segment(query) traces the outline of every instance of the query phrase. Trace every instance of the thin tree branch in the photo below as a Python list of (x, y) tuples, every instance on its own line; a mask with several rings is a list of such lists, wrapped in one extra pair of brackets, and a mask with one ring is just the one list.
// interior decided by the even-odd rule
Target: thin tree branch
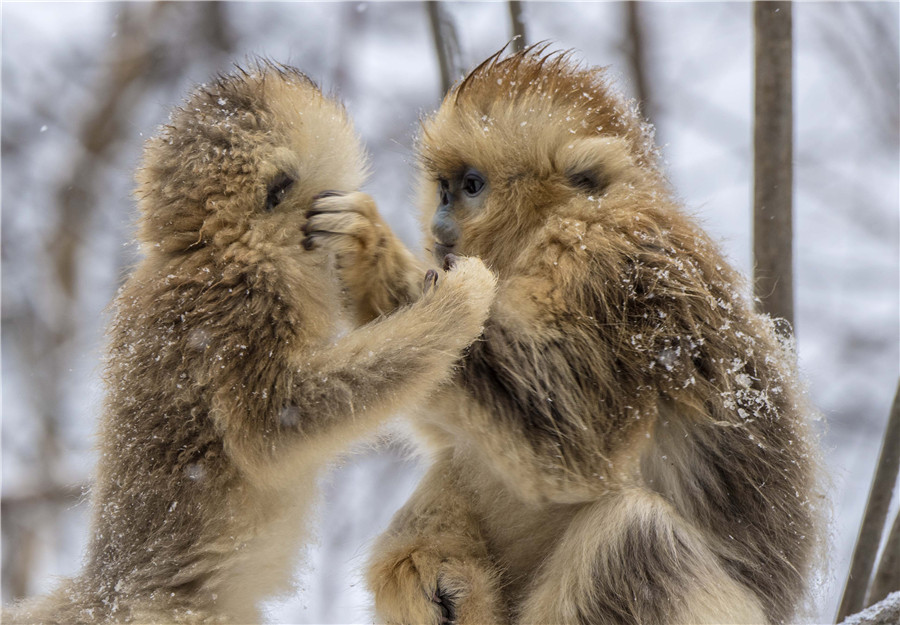
[(793, 326), (792, 242), (793, 140), (792, 83), (792, 2), (773, 2), (757, 0), (754, 4), (755, 36), (754, 188), (753, 248), (754, 252), (754, 293), (759, 300), (762, 311), (787, 321)]
[(632, 77), (634, 81), (634, 90), (636, 99), (644, 116), (652, 121), (655, 117), (651, 95), (647, 77), (645, 50), (646, 43), (644, 18), (643, 20), (641, 1), (629, 1), (622, 4), (625, 11), (625, 28), (628, 38), (626, 46)]
[(836, 619), (837, 623), (863, 608), (867, 590), (883, 532), (892, 494), (900, 468), (900, 382), (899, 382), (889, 417), (875, 473), (870, 490), (863, 518), (852, 559), (848, 578)]
[(43, 490), (19, 495), (4, 495), (0, 500), (0, 509), (4, 515), (10, 512), (15, 512), (25, 507), (37, 505), (57, 504), (70, 504), (77, 503), (87, 490), (87, 484), (73, 484), (61, 486), (51, 485)]
[(900, 512), (898, 512), (881, 555), (881, 558), (866, 601), (866, 605), (871, 605), (885, 598), (889, 593), (900, 590)]
[(441, 98), (449, 91), (455, 80), (463, 74), (460, 47), (456, 29), (451, 16), (447, 13), (441, 2), (435, 1), (429, 1), (425, 3), (429, 17), (441, 74)]
[(509, 0), (508, 5), (512, 30), (513, 40), (513, 51), (520, 52), (527, 46), (527, 41), (525, 25), (522, 14), (522, 2), (518, 0)]

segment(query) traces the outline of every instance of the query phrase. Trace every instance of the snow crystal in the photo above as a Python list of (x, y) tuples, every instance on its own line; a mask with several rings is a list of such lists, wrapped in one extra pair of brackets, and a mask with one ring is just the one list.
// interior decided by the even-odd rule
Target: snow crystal
[(184, 472), (187, 478), (192, 481), (198, 482), (204, 480), (206, 476), (206, 470), (204, 466), (198, 463), (191, 463), (185, 467)]
[(752, 378), (748, 374), (744, 373), (740, 373), (734, 377), (737, 384), (744, 388), (749, 388), (752, 382)]
[(681, 347), (673, 349), (670, 348), (664, 349), (658, 354), (657, 361), (668, 371), (672, 371), (676, 364), (681, 351)]

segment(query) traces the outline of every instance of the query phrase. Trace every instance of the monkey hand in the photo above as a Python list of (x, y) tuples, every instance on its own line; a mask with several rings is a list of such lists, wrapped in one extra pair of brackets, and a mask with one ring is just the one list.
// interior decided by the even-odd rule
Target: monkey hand
[(304, 238), (303, 244), (306, 249), (323, 248), (333, 253), (338, 261), (339, 267), (353, 268), (372, 260), (379, 250), (393, 240), (392, 233), (379, 214), (373, 198), (367, 194), (360, 192), (344, 193), (336, 191), (324, 191), (315, 197), (312, 207), (306, 212), (307, 221), (303, 228)]
[(394, 234), (381, 217), (372, 198), (362, 192), (344, 193), (326, 191), (318, 195), (306, 215), (307, 221), (303, 228), (305, 250), (320, 249), (333, 254), (339, 277), (355, 305), (359, 322), (364, 323), (417, 299), (422, 292), (421, 269), (419, 263)]
[(452, 321), (457, 331), (469, 323), (472, 328), (477, 330), (472, 339), (478, 336), (488, 316), (496, 294), (497, 286), (497, 278), (483, 263), (480, 259), (473, 257), (462, 258), (450, 255), (444, 265), (445, 270), (441, 276), (434, 270), (430, 270), (425, 274), (423, 304), (433, 300), (435, 305), (443, 307), (446, 311), (441, 315)]
[[(459, 541), (442, 536), (422, 536), (410, 543), (402, 544), (396, 536), (377, 548), (377, 558), (372, 562), (368, 572), (370, 586), (373, 590), (377, 622), (408, 625), (415, 624), (499, 624), (508, 622), (508, 616), (504, 608), (496, 574), (486, 559), (474, 553), (464, 539)], [(447, 555), (451, 551), (457, 553), (456, 557)]]

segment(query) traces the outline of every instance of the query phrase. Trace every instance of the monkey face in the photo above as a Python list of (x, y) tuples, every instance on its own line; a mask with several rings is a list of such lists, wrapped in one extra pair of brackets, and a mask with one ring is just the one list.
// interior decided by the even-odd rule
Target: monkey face
[(140, 236), (147, 250), (180, 253), (207, 248), (222, 250), (238, 240), (256, 249), (290, 248), (299, 253), (305, 214), (315, 196), (327, 190), (354, 191), (363, 183), (366, 173), (366, 154), (341, 104), (324, 96), (315, 84), (297, 70), (260, 61), (252, 70), (239, 71), (197, 89), (184, 106), (176, 111), (159, 136), (148, 143), (143, 164), (138, 173), (138, 193), (142, 216)]
[[(606, 86), (602, 69), (583, 69), (569, 62), (566, 55), (543, 55), (543, 50), (516, 54), (501, 60), (497, 54), (467, 76), (446, 98), (434, 116), (424, 122), (420, 138), (420, 199), (428, 244), (439, 262), (447, 252), (479, 256), (502, 275), (515, 270), (536, 230), (566, 219), (586, 223), (615, 217), (616, 205), (659, 186), (651, 131), (617, 93)], [(632, 214), (635, 201), (628, 201)]]
[(476, 169), (469, 167), (464, 171), (446, 178), (441, 176), (437, 178), (438, 194), (438, 205), (430, 224), (431, 232), (434, 238), (434, 254), (439, 263), (447, 254), (463, 250), (461, 221), (467, 216), (476, 215), (484, 210), (484, 199), (489, 195), (487, 181), (484, 175)]

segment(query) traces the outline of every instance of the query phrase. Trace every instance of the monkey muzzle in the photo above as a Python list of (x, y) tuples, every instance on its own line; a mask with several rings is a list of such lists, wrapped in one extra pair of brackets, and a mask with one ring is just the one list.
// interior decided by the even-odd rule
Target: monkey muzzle
[(448, 201), (440, 206), (434, 216), (431, 223), (431, 231), (435, 241), (434, 252), (434, 256), (438, 263), (441, 263), (446, 255), (455, 252), (455, 248), (460, 238), (461, 233), (460, 228), (455, 218), (452, 213), (452, 203)]

